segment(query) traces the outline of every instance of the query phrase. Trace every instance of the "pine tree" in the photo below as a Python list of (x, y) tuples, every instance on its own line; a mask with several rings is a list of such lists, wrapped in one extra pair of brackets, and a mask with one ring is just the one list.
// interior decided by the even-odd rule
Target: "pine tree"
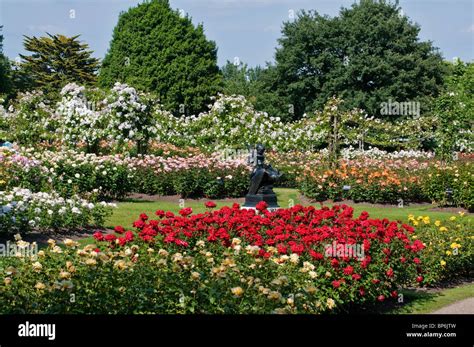
[(71, 37), (67, 37), (59, 34), (53, 35), (48, 33), (46, 37), (31, 37), (25, 36), (24, 46), (27, 51), (32, 52), (32, 55), (19, 55), (23, 60), (20, 65), (21, 70), (28, 74), (32, 80), (35, 88), (39, 88), (45, 92), (53, 92), (58, 90), (66, 84), (70, 82), (87, 85), (95, 83), (97, 78), (96, 73), (99, 67), (99, 60), (95, 58), (91, 57), (92, 51), (88, 50), (88, 45), (79, 41), (79, 35)]

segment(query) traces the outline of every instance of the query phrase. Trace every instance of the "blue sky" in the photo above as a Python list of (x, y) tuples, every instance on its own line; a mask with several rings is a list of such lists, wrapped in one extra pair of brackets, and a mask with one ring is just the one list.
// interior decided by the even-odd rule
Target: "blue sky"
[[(349, 7), (355, 0), (170, 0), (171, 7), (185, 11), (192, 17), (194, 23), (203, 23), (206, 35), (217, 43), (218, 51), (219, 65), (223, 65), (228, 59), (232, 61), (237, 57), (251, 66), (264, 65), (266, 61), (273, 61), (274, 53), (282, 22), (288, 20), (291, 13), (301, 9), (316, 9), (320, 14), (337, 15), (341, 6)], [(81, 34), (81, 39), (89, 44), (96, 57), (103, 58), (107, 50), (119, 13), (140, 2), (136, 0), (0, 0), (0, 24), (4, 26), (4, 54), (13, 59), (23, 52), (22, 45), (23, 35), (40, 36), (47, 32), (64, 34), (69, 36)], [(474, 60), (474, 0), (400, 0), (400, 4), (405, 14), (421, 26), (421, 40), (430, 40), (439, 48), (445, 59), (452, 60), (454, 56), (469, 61)]]

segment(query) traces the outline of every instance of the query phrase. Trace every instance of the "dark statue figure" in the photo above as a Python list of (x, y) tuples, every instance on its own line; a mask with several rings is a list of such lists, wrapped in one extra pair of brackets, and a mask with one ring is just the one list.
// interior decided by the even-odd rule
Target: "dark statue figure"
[(279, 208), (277, 201), (276, 195), (273, 190), (273, 184), (277, 182), (281, 178), (281, 173), (270, 165), (264, 163), (265, 155), (264, 157), (265, 147), (261, 144), (256, 145), (256, 155), (254, 159), (254, 164), (255, 166), (250, 176), (250, 188), (245, 200), (244, 208), (255, 208), (256, 204), (261, 201), (265, 201), (268, 205), (269, 209)]

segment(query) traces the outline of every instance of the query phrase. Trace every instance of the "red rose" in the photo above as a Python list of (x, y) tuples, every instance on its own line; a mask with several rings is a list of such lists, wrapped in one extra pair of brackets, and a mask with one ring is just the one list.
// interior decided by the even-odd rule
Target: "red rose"
[(381, 282), (380, 281), (379, 279), (373, 279), (372, 282), (373, 284), (377, 284)]
[(391, 267), (390, 269), (386, 271), (386, 275), (389, 277), (393, 277), (394, 273), (393, 269)]
[(310, 250), (309, 252), (312, 258), (316, 260), (320, 260), (324, 258), (323, 254), (315, 251), (314, 250)]
[(103, 234), (99, 231), (98, 231), (94, 233), (93, 236), (97, 241), (103, 241), (104, 239), (104, 238)]
[(155, 215), (161, 218), (165, 216), (165, 212), (162, 210), (157, 210), (155, 213)]
[(127, 241), (132, 241), (134, 238), (134, 236), (132, 232), (131, 231), (127, 231), (124, 236)]
[(383, 295), (379, 295), (377, 298), (378, 301), (383, 302), (385, 300), (385, 296)]
[(341, 283), (341, 282), (337, 280), (333, 280), (335, 281), (332, 281), (332, 284), (335, 289), (336, 287), (336, 289), (340, 287)]
[(111, 234), (107, 234), (104, 238), (104, 239), (109, 242), (113, 242), (118, 238), (115, 235)]
[(365, 289), (362, 287), (359, 288), (359, 293), (361, 296), (365, 296)]
[(188, 207), (189, 208), (184, 208), (179, 211), (179, 213), (181, 216), (185, 217), (191, 214), (192, 212), (192, 208)]
[(421, 262), (422, 261), (418, 258), (416, 256), (413, 260), (415, 264), (420, 264)]
[(391, 297), (393, 298), (397, 298), (398, 296), (398, 292), (395, 290), (391, 292)]
[(406, 258), (405, 257), (401, 257), (400, 259), (401, 263), (405, 263), (406, 262)]
[(353, 274), (352, 276), (353, 280), (357, 280), (356, 281), (360, 279), (361, 279), (361, 275), (357, 274)]
[(115, 232), (119, 234), (123, 234), (125, 230), (122, 226), (116, 226), (114, 229)]
[(141, 237), (143, 241), (148, 242), (146, 243), (151, 243), (153, 241), (153, 237), (149, 235), (144, 235), (146, 236)]
[(416, 281), (419, 283), (423, 281), (423, 276), (417, 276)]
[(362, 222), (363, 221), (367, 220), (369, 216), (368, 212), (364, 211), (363, 211), (360, 216), (359, 218)]
[(140, 219), (133, 222), (133, 226), (138, 229), (143, 229), (145, 226), (145, 222), (142, 220)]
[(352, 275), (354, 268), (351, 266), (346, 266), (348, 267), (344, 268), (343, 273), (346, 275)]
[(339, 267), (339, 261), (336, 259), (332, 259), (331, 262), (332, 267), (337, 268)]
[(185, 240), (176, 239), (175, 242), (176, 245), (184, 247), (188, 247), (189, 246), (188, 242), (184, 241)]
[(145, 221), (149, 218), (145, 213), (141, 213), (139, 217), (141, 220)]
[(280, 255), (281, 254), (286, 254), (287, 252), (287, 247), (283, 246), (285, 245), (279, 244), (277, 245), (277, 249)]
[(165, 217), (168, 218), (174, 218), (174, 213), (173, 213), (169, 211), (168, 210), (165, 214)]
[(214, 202), (210, 201), (209, 201), (205, 203), (205, 206), (208, 208), (215, 208), (217, 206)]
[(268, 205), (265, 201), (259, 201), (261, 202), (257, 203), (256, 208), (258, 211), (263, 211), (267, 209)]

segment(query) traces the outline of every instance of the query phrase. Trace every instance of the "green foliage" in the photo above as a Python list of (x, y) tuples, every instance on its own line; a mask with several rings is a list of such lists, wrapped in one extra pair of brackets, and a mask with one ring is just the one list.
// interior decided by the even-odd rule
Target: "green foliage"
[[(427, 197), (432, 201), (445, 205), (451, 204), (457, 206), (461, 206), (471, 211), (474, 211), (474, 186), (473, 163), (469, 161), (456, 161), (448, 165), (436, 165), (429, 168), (423, 176), (423, 189)], [(451, 190), (451, 195), (447, 195), (447, 190)]]
[(245, 96), (248, 101), (252, 104), (257, 111), (263, 111), (272, 116), (278, 116), (283, 120), (291, 120), (293, 116), (293, 108), (287, 102), (285, 98), (277, 94), (276, 89), (273, 85), (274, 79), (274, 67), (270, 65), (265, 68), (258, 66), (254, 68), (250, 68), (245, 64), (236, 65), (228, 61), (226, 65), (222, 68), (222, 72), (224, 80), (224, 84), (223, 93), (227, 95), (240, 95)]
[[(3, 53), (3, 36), (4, 35), (0, 34), (0, 96), (3, 94), (7, 94), (11, 92), (12, 84), (11, 85), (10, 72), (10, 64), (8, 59)], [(0, 31), (3, 27), (4, 26), (0, 26)]]
[(446, 84), (446, 90), (434, 102), (433, 108), (437, 119), (437, 127), (435, 135), (438, 146), (437, 148), (438, 154), (447, 159), (451, 159), (453, 151), (463, 151), (470, 152), (474, 149), (473, 145), (474, 141), (474, 134), (473, 130), (474, 124), (474, 63), (464, 63), (458, 60), (451, 67), (452, 73), (448, 78)]
[(326, 101), (334, 95), (346, 99), (348, 109), (359, 108), (366, 110), (371, 115), (380, 116), (381, 103), (393, 99), (399, 101), (419, 101), (425, 107), (425, 97), (437, 94), (441, 85), (444, 69), (441, 57), (429, 42), (421, 42), (418, 37), (419, 27), (400, 14), (398, 6), (384, 1), (365, 0), (354, 4), (349, 9), (343, 8), (338, 17), (330, 18), (312, 11), (299, 13), (296, 20), (284, 23), (280, 45), (276, 52), (276, 85), (280, 94), (288, 96), (288, 101), (295, 106), (295, 117), (300, 117), (303, 113), (322, 108)]
[(470, 272), (474, 269), (474, 238), (472, 235), (472, 222), (463, 214), (460, 216), (452, 216), (447, 221), (433, 220), (425, 216), (420, 216), (416, 217), (411, 215), (409, 218), (411, 224), (415, 226), (415, 237), (421, 240), (427, 246), (420, 255), (421, 264), (426, 270), (423, 274), (426, 284), (433, 284), (445, 280), (451, 280), (461, 276), (469, 276)]
[(216, 94), (222, 81), (217, 64), (217, 49), (215, 43), (206, 39), (202, 25), (194, 27), (189, 17), (183, 18), (178, 12), (171, 9), (167, 0), (153, 0), (144, 2), (120, 15), (118, 23), (114, 30), (113, 36), (108, 53), (104, 59), (99, 78), (100, 85), (110, 87), (117, 81), (130, 84), (136, 88), (158, 95), (162, 104), (175, 115), (182, 114), (196, 114), (205, 110), (211, 96)]
[(76, 82), (82, 84), (92, 84), (96, 82), (96, 72), (99, 66), (99, 60), (95, 58), (91, 57), (92, 51), (88, 50), (88, 45), (78, 40), (79, 35), (71, 37), (67, 37), (59, 34), (55, 35), (48, 34), (46, 37), (31, 37), (25, 36), (24, 44), (25, 50), (31, 52), (30, 56), (19, 54), (23, 60), (20, 66), (24, 73), (28, 75), (33, 82), (33, 87), (41, 89), (44, 93), (51, 93), (58, 92), (66, 84), (70, 82)]

